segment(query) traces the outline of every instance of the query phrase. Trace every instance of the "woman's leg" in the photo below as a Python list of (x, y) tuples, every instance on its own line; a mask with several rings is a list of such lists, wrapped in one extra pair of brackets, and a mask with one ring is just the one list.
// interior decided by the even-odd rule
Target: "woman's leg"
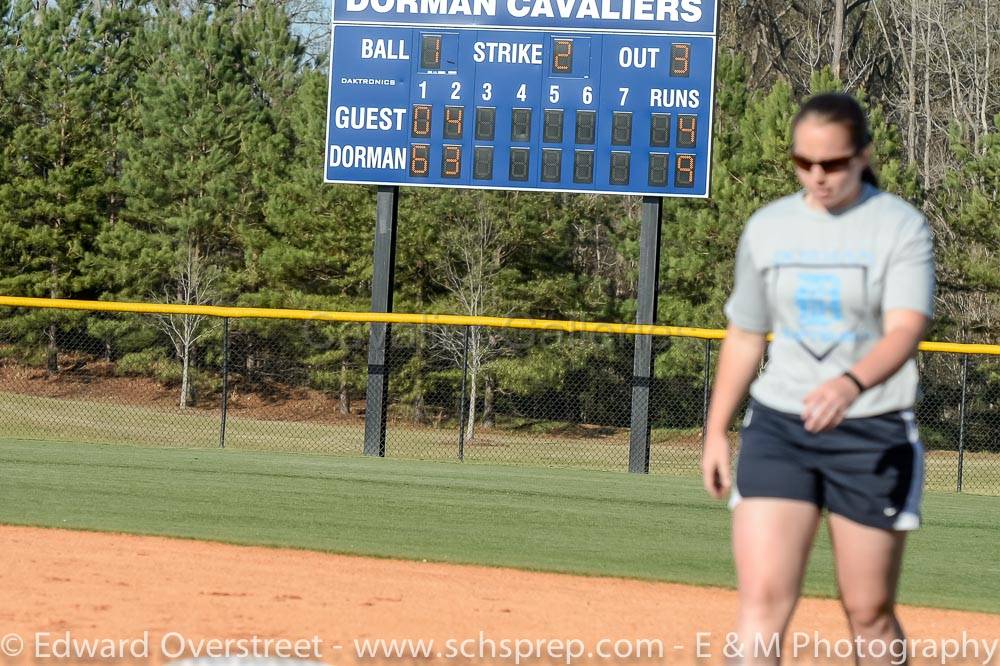
[(743, 651), (741, 662), (748, 664), (778, 664), (778, 653), (774, 650), (780, 643), (798, 599), (809, 553), (819, 521), (819, 507), (806, 501), (772, 498), (743, 498), (733, 511), (733, 550), (738, 580), (740, 605), (738, 625)]
[[(874, 664), (899, 664), (904, 634), (894, 612), (894, 604), (904, 548), (906, 532), (869, 527), (832, 513), (829, 516), (829, 527), (836, 565), (837, 578), (842, 601), (852, 633), (852, 638), (862, 637), (858, 643), (862, 648), (856, 658), (857, 663)], [(884, 656), (873, 659), (867, 648), (873, 640), (878, 642), (876, 653)]]

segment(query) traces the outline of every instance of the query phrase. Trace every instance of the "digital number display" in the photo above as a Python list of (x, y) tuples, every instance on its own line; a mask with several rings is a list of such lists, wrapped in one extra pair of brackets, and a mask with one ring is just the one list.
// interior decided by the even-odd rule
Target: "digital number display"
[(453, 140), (461, 139), (463, 135), (464, 117), (464, 106), (445, 106), (443, 138)]
[(672, 76), (683, 77), (689, 77), (691, 68), (690, 65), (691, 45), (686, 43), (676, 43), (671, 46), (671, 53), (670, 70)]
[(509, 179), (513, 181), (527, 181), (529, 174), (530, 149), (526, 148), (510, 148)]
[(477, 146), (474, 151), (473, 178), (477, 180), (492, 180), (493, 176), (493, 169), (494, 151), (493, 147), (487, 146)]
[(570, 78), (585, 79), (589, 78), (592, 64), (591, 56), (592, 50), (591, 37), (586, 36), (550, 35), (548, 52), (549, 56), (547, 75), (555, 80)]
[(554, 74), (568, 74), (573, 72), (573, 53), (574, 47), (572, 39), (553, 39), (553, 55), (551, 72)]
[(677, 126), (677, 147), (682, 148), (692, 148), (696, 147), (697, 141), (697, 116), (691, 115), (678, 115)]
[[(649, 145), (654, 148), (668, 148), (674, 133), (677, 148), (690, 149), (697, 147), (698, 116), (691, 114), (677, 114), (675, 127), (672, 113), (653, 112), (650, 116)], [(612, 111), (610, 145), (615, 146), (631, 146), (633, 142), (633, 113), (629, 111)], [(669, 184), (670, 153), (650, 152), (647, 164), (647, 183), (649, 187), (664, 188)], [(510, 147), (508, 175), (511, 181), (526, 182), (531, 179), (531, 149), (526, 147)], [(678, 154), (673, 157), (674, 171), (673, 186), (677, 188), (693, 188), (696, 184), (696, 156), (691, 154)], [(541, 148), (540, 179), (542, 183), (559, 183), (562, 179), (562, 148)], [(615, 149), (610, 155), (609, 184), (626, 187), (631, 181), (631, 152)], [(564, 136), (564, 109), (549, 109), (543, 111), (542, 139), (543, 143), (562, 144)], [(589, 184), (594, 182), (595, 151), (578, 149), (573, 152), (573, 184)], [(580, 145), (594, 145), (596, 141), (597, 112), (592, 110), (576, 110), (575, 142)], [(475, 146), (472, 170), (473, 180), (492, 181), (494, 172), (494, 146)], [(512, 108), (510, 137), (512, 142), (531, 142), (532, 108)], [(464, 106), (444, 105), (443, 138), (460, 141), (464, 135)], [(494, 141), (496, 134), (496, 107), (482, 107), (476, 106), (475, 137), (477, 141)], [(462, 172), (462, 146), (447, 144), (441, 147), (441, 178), (459, 179)], [(427, 138), (432, 134), (433, 107), (428, 104), (412, 105), (411, 137)], [(423, 178), (428, 176), (430, 169), (430, 146), (426, 144), (411, 144), (409, 175)]]
[(524, 142), (530, 141), (532, 108), (515, 108), (512, 110), (511, 133), (511, 141)]
[(417, 138), (425, 138), (431, 136), (432, 106), (422, 104), (412, 106), (412, 113), (411, 136)]
[(543, 141), (547, 143), (562, 143), (563, 139), (563, 111), (555, 109), (547, 109), (544, 111), (543, 134)]
[(420, 68), (425, 69), (436, 70), (441, 68), (442, 35), (434, 34), (425, 34), (421, 37), (420, 60)]
[(546, 148), (542, 152), (542, 168), (541, 181), (546, 182), (555, 183), (561, 181), (562, 159), (562, 149)]
[(678, 154), (675, 159), (675, 174), (674, 183), (675, 187), (688, 188), (694, 187), (695, 181), (695, 168), (696, 160), (694, 155), (686, 154)]
[(493, 141), (495, 136), (496, 109), (492, 107), (476, 107), (476, 122), (475, 139), (478, 141)]
[(653, 187), (666, 187), (668, 180), (668, 173), (669, 155), (665, 153), (653, 153), (649, 155), (648, 184)]
[(429, 172), (430, 161), (429, 163), (430, 149), (429, 144), (413, 144), (411, 147), (411, 156), (409, 166), (409, 174), (414, 177), (427, 177)]
[(444, 145), (442, 149), (442, 159), (441, 176), (444, 178), (458, 178), (461, 173), (461, 146), (457, 145)]
[(611, 144), (617, 146), (627, 146), (632, 144), (632, 116), (631, 112), (613, 112), (612, 121), (612, 129)]
[(653, 112), (651, 117), (650, 134), (650, 146), (655, 147), (668, 147), (670, 142), (670, 134), (671, 114), (667, 113), (657, 113)]
[(574, 175), (573, 179), (574, 183), (581, 184), (592, 183), (594, 174), (594, 151), (590, 150), (576, 150), (574, 154)]
[(630, 181), (630, 169), (631, 153), (622, 151), (613, 151), (611, 154), (611, 163), (609, 181), (615, 185), (628, 185)]
[(577, 110), (576, 115), (575, 143), (582, 145), (594, 145), (596, 137), (596, 112), (587, 110)]

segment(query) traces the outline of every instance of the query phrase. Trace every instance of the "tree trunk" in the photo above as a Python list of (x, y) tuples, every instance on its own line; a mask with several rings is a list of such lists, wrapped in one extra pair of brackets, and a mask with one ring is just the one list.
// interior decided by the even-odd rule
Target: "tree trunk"
[(348, 392), (348, 367), (346, 358), (341, 361), (340, 374), (339, 410), (340, 414), (347, 415), (351, 413), (351, 409), (350, 398)]
[(492, 377), (488, 375), (484, 379), (484, 405), (482, 422), (484, 428), (491, 428), (495, 427), (494, 396), (494, 381)]
[(416, 333), (415, 361), (417, 365), (418, 370), (415, 375), (414, 384), (413, 419), (418, 423), (424, 423), (426, 415), (425, 412), (425, 401), (424, 397), (425, 389), (423, 379), (425, 337), (423, 326)]
[(190, 346), (185, 343), (182, 347), (182, 376), (179, 406), (182, 408), (187, 408), (189, 399), (189, 370)]
[(465, 440), (467, 444), (472, 444), (474, 438), (476, 413), (478, 369), (469, 368), (469, 393), (467, 411), (467, 419)]
[(927, 22), (924, 28), (924, 55), (925, 59), (924, 76), (924, 88), (923, 92), (925, 120), (923, 153), (923, 174), (925, 182), (929, 185), (932, 181), (930, 171), (930, 144), (932, 133), (932, 114), (930, 102), (930, 68), (931, 46), (930, 42), (931, 20), (928, 12)]
[(843, 53), (843, 41), (845, 17), (845, 0), (835, 0), (834, 5), (834, 18), (833, 27), (830, 38), (831, 40), (831, 67), (833, 75), (839, 80), (841, 77), (841, 65)]
[[(48, 327), (46, 332), (47, 342), (47, 359), (46, 366), (48, 374), (55, 374), (59, 372), (58, 359), (57, 332), (57, 324), (53, 322)], [(50, 272), (53, 278), (54, 284), (58, 276), (58, 270), (54, 263), (50, 266)], [(49, 297), (53, 299), (60, 298), (61, 295), (57, 288), (53, 287), (50, 291)]]
[(424, 399), (424, 392), (422, 382), (417, 378), (416, 383), (413, 406), (413, 418), (418, 423), (424, 423), (426, 420), (426, 405)]
[(990, 2), (983, 2), (986, 43), (985, 63), (983, 69), (985, 75), (983, 79), (983, 89), (979, 118), (982, 124), (982, 132), (985, 136), (989, 131), (989, 126), (987, 110), (989, 105), (990, 94), (992, 45), (991, 34), (995, 34), (993, 28), (990, 17)]
[(917, 97), (916, 67), (917, 47), (917, 23), (916, 0), (910, 0), (910, 18), (911, 32), (910, 55), (907, 65), (908, 106), (907, 127), (907, 151), (908, 165), (914, 165), (916, 161)]
[(58, 359), (57, 332), (57, 327), (55, 323), (51, 323), (47, 329), (46, 335), (47, 339), (47, 362), (46, 366), (48, 374), (55, 374), (59, 372)]

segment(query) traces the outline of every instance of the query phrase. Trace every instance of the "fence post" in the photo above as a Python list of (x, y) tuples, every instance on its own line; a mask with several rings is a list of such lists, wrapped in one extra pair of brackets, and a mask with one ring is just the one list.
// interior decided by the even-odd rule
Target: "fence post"
[(464, 330), (463, 353), (463, 371), (461, 387), (459, 413), (460, 411), (460, 417), (458, 459), (464, 462), (465, 428), (466, 402), (466, 387), (468, 364), (468, 351), (470, 326), (466, 325)]
[(958, 450), (957, 492), (962, 492), (964, 467), (965, 423), (967, 384), (968, 354), (963, 354), (962, 359), (961, 386), (960, 417), (960, 422)]
[(220, 448), (225, 448), (228, 402), (228, 375), (229, 353), (229, 321), (228, 317), (223, 317), (223, 324), (222, 392), (221, 407)]
[[(387, 323), (370, 323), (368, 358), (368, 378), (366, 391), (365, 433), (363, 449), (364, 455), (384, 457), (386, 453), (386, 439), (389, 372), (388, 366), (391, 353), (391, 325)], [(371, 312), (384, 313), (393, 312), (394, 273), (398, 219), (398, 186), (377, 186), (376, 225), (374, 245)]]
[(705, 351), (703, 381), (703, 402), (702, 425), (702, 440), (704, 441), (707, 425), (707, 415), (709, 399), (710, 372), (711, 358), (711, 339), (705, 338)]
[[(633, 361), (632, 393), (628, 469), (630, 473), (648, 474), (650, 459), (650, 402), (653, 379), (653, 335), (635, 335)], [(662, 198), (647, 196), (642, 199), (640, 238), (639, 278), (637, 291), (636, 324), (655, 325), (657, 317), (657, 301), (659, 292), (660, 244), (662, 220)]]

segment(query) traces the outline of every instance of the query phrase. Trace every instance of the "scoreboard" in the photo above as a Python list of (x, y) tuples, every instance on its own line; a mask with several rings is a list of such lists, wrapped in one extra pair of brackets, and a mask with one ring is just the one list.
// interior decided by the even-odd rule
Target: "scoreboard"
[[(702, 8), (699, 0), (600, 0), (509, 1), (499, 12), (494, 0), (335, 0), (325, 172), (328, 182), (704, 197), (708, 194), (715, 59), (714, 7)], [(678, 25), (685, 9), (695, 25)]]

